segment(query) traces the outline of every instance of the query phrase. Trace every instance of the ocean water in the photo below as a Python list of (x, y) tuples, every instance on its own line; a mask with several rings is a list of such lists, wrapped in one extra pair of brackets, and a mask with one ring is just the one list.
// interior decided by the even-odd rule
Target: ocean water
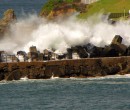
[[(66, 79), (58, 79), (60, 78), (55, 79), (55, 78), (47, 80), (31, 80), (25, 79), (27, 78), (17, 81), (9, 81), (11, 82), (1, 81), (0, 84), (0, 110), (130, 110), (130, 77), (129, 75), (123, 76), (119, 76), (115, 75), (117, 76), (110, 76), (97, 78), (79, 79), (74, 78)], [(13, 8), (14, 9), (17, 16), (18, 17), (19, 17), (24, 13), (36, 13), (38, 14), (41, 8), (45, 2), (47, 0), (0, 0), (0, 17), (2, 16), (3, 12), (9, 8)]]
[(17, 17), (21, 17), (22, 15), (26, 13), (26, 14), (31, 13), (37, 13), (37, 15), (40, 11), (43, 5), (47, 0), (0, 0), (0, 19), (3, 15), (3, 14), (6, 10), (11, 8), (14, 9), (15, 13), (16, 13)]
[(33, 80), (23, 79), (19, 81), (15, 81), (7, 82), (4, 81), (0, 82), (0, 110), (130, 110), (130, 76), (113, 76), (109, 77), (110, 76), (103, 78), (98, 78), (78, 79), (74, 78), (68, 79), (59, 79), (39, 80)]

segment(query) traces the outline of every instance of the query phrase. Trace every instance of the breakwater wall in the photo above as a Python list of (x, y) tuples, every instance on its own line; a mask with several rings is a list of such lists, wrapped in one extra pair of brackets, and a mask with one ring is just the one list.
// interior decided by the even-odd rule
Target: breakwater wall
[(55, 77), (67, 78), (72, 77), (83, 78), (92, 77), (109, 75), (122, 74), (126, 74), (130, 73), (130, 57), (114, 57), (110, 58), (106, 57), (108, 58), (92, 58), (86, 59), (68, 60), (51, 61), (45, 62), (24, 62), (4, 63), (0, 63), (0, 80), (18, 80), (22, 77), (27, 77), (30, 79), (47, 79), (52, 77), (52, 75)]

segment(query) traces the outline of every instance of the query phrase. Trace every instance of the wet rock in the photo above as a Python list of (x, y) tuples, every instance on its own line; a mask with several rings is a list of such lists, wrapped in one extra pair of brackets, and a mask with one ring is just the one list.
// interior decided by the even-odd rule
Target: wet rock
[(106, 46), (103, 51), (103, 56), (106, 57), (115, 57), (119, 55), (117, 50), (111, 46)]
[(116, 35), (113, 39), (110, 45), (105, 47), (103, 51), (105, 57), (114, 57), (126, 55), (127, 51), (128, 50), (126, 45), (122, 44), (122, 42), (123, 38), (119, 35)]
[(126, 46), (123, 44), (116, 44), (114, 45), (114, 44), (110, 46), (115, 49), (118, 53), (119, 57), (120, 56), (126, 55), (125, 54), (127, 50), (127, 46)]
[(113, 39), (112, 43), (111, 43), (110, 47), (116, 50), (117, 51), (119, 56), (124, 55), (125, 55), (125, 54), (127, 50), (127, 46), (123, 44), (122, 43), (123, 38), (119, 35), (116, 35)]
[(104, 48), (102, 47), (98, 47), (92, 44), (88, 43), (88, 44), (83, 46), (85, 49), (89, 54), (88, 53), (89, 56), (87, 57), (93, 57), (91, 58), (96, 57), (102, 57), (103, 56), (103, 52), (102, 54)]
[(72, 50), (73, 49), (69, 48), (67, 50), (67, 59), (72, 59)]
[(88, 56), (88, 52), (85, 50), (86, 49), (80, 46), (77, 46), (77, 52), (80, 58), (87, 58)]
[(20, 80), (21, 76), (21, 73), (19, 69), (17, 70), (13, 70), (15, 71), (9, 72), (9, 73), (5, 75), (5, 80), (9, 81), (14, 80)]
[(123, 39), (120, 35), (115, 35), (115, 36), (112, 41), (111, 44), (121, 44)]
[(2, 72), (0, 72), (0, 81), (3, 80), (4, 80), (4, 73)]

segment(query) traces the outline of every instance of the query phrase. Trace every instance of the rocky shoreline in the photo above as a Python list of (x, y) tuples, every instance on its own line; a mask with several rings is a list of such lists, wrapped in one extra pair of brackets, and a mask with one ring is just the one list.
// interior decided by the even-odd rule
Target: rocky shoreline
[(121, 74), (121, 75), (128, 74), (130, 73), (130, 57), (126, 57), (120, 57), (102, 58), (91, 58), (75, 60), (61, 60), (57, 61), (39, 62), (24, 62), (4, 63), (0, 63), (0, 80), (5, 80), (9, 81), (14, 80), (18, 80), (23, 77), (26, 77), (30, 79), (48, 79), (52, 77), (52, 76), (62, 78), (71, 78), (69, 77), (84, 78), (93, 77), (110, 75)]

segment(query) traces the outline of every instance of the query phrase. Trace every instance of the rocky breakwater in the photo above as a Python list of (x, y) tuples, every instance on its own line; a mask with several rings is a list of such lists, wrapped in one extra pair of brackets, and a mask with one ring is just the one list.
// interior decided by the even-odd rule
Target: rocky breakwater
[(8, 26), (9, 28), (10, 23), (14, 22), (16, 20), (16, 16), (13, 9), (7, 9), (9, 10), (5, 11), (2, 19), (0, 19), (0, 37), (2, 37), (8, 30)]
[(74, 77), (79, 78), (83, 78), (92, 77), (110, 75), (121, 74), (123, 74), (121, 75), (130, 73), (130, 57), (113, 57), (109, 58), (92, 58), (73, 60), (62, 60), (58, 61), (40, 62), (23, 62), (15, 63), (17, 62), (11, 63), (0, 63), (0, 80), (18, 80), (23, 77), (27, 77), (30, 79), (48, 79), (52, 77), (53, 75), (54, 77), (67, 78)]

